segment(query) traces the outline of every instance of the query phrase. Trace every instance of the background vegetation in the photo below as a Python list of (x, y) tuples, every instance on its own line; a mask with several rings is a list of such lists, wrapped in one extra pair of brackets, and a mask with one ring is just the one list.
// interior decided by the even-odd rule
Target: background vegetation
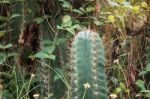
[(0, 0), (0, 78), (0, 99), (38, 99), (42, 99), (50, 97), (50, 99), (71, 99), (72, 88), (71, 87), (71, 80), (73, 72), (70, 68), (70, 49), (73, 38), (79, 31), (89, 29), (98, 33), (102, 39), (105, 49), (105, 59), (106, 57), (105, 65), (108, 88), (108, 96), (112, 99), (150, 99), (150, 25), (150, 0)]

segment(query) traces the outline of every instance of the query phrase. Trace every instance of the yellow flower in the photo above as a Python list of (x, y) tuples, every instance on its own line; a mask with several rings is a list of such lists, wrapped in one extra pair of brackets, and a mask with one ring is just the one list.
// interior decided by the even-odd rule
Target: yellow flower
[(90, 84), (88, 83), (87, 83), (83, 84), (83, 85), (85, 89), (89, 89), (90, 88)]
[(108, 21), (114, 23), (115, 21), (115, 17), (113, 15), (109, 15), (108, 17)]
[(133, 10), (134, 13), (139, 13), (140, 9), (140, 7), (138, 6), (133, 6), (132, 10)]

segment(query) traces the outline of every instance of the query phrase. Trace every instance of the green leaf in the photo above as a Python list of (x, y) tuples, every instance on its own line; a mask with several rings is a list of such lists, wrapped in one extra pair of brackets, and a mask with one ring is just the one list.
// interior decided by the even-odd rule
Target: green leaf
[(147, 63), (146, 69), (145, 67), (146, 71), (150, 71), (150, 63), (148, 65)]
[(142, 76), (148, 73), (148, 71), (141, 71), (139, 74), (139, 76)]
[(89, 13), (87, 12), (91, 12), (95, 10), (94, 7), (90, 6), (86, 8), (86, 12)]
[(50, 55), (47, 53), (43, 51), (41, 51), (37, 53), (34, 55), (34, 57), (42, 59), (50, 59), (55, 60), (55, 56), (54, 55)]
[(115, 93), (117, 94), (121, 92), (123, 90), (119, 87), (115, 89)]
[(56, 56), (54, 55), (50, 55), (49, 58), (53, 60), (55, 60)]
[(37, 53), (34, 55), (34, 57), (42, 59), (49, 58), (49, 55), (46, 53), (42, 51)]
[(0, 2), (1, 3), (8, 3), (9, 5), (10, 1), (11, 0), (3, 0), (1, 1)]
[(139, 92), (146, 93), (150, 93), (150, 90), (143, 90)]
[(8, 44), (4, 46), (4, 49), (10, 48), (14, 45), (10, 44)]
[(13, 45), (12, 44), (2, 45), (0, 43), (0, 49), (7, 49), (12, 47)]
[(100, 21), (96, 20), (93, 22), (97, 25), (103, 25), (104, 23)]
[(73, 29), (69, 28), (65, 28), (65, 30), (66, 30), (72, 34), (74, 35), (75, 31)]
[(61, 79), (61, 77), (57, 75), (55, 75), (54, 78), (54, 82), (60, 79)]
[(63, 8), (72, 9), (72, 6), (68, 1), (64, 0), (58, 0), (61, 1), (63, 4)]
[(19, 14), (14, 14), (9, 18), (11, 19), (22, 16)]
[(126, 88), (124, 83), (120, 83), (120, 87), (125, 90)]
[(73, 9), (72, 11), (79, 14), (83, 14), (82, 11), (81, 11), (77, 9)]
[(57, 29), (61, 29), (59, 30), (65, 29), (61, 26), (57, 25)]
[(0, 65), (3, 64), (6, 60), (6, 55), (2, 53), (0, 53)]
[(144, 81), (140, 80), (137, 80), (135, 84), (142, 90), (145, 90)]
[(54, 80), (55, 81), (63, 78), (63, 74), (64, 74), (62, 70), (63, 69), (57, 68), (55, 68), (55, 69), (59, 75), (55, 75)]
[(44, 18), (40, 17), (36, 18), (33, 20), (35, 21), (39, 24), (43, 22), (44, 22)]

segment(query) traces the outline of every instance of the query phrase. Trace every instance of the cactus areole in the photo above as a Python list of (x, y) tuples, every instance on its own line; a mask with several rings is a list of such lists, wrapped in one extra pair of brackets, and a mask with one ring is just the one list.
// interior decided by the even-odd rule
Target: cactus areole
[(87, 31), (82, 31), (77, 34), (74, 39), (72, 45), (71, 51), (71, 55), (72, 67), (74, 72), (73, 83), (73, 87), (74, 91), (73, 96), (72, 94), (73, 99), (107, 99), (107, 85), (105, 73), (104, 60), (105, 62), (104, 53), (104, 49), (102, 41), (98, 34), (89, 30), (85, 30)]

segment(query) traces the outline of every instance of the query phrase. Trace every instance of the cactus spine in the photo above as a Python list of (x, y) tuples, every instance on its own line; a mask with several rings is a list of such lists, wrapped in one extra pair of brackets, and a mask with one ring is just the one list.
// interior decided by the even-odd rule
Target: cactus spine
[(73, 95), (72, 95), (74, 99), (107, 99), (107, 88), (104, 64), (105, 59), (104, 58), (104, 48), (102, 42), (102, 41), (98, 35), (98, 34), (89, 30), (85, 31), (83, 31), (79, 32), (77, 36), (75, 38), (72, 44), (71, 56), (72, 58), (72, 65), (71, 65), (74, 71), (74, 91)]

